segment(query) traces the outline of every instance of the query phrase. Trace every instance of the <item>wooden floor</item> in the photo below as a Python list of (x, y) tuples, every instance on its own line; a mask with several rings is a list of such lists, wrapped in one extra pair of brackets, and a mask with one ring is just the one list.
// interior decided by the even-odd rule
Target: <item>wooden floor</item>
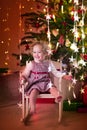
[(0, 107), (0, 130), (83, 130), (87, 129), (87, 113), (80, 113), (73, 111), (74, 112), (67, 111), (63, 111), (63, 118), (61, 123), (59, 125), (58, 122), (58, 104), (44, 104), (38, 103), (37, 106), (37, 113), (33, 116), (29, 122), (30, 123), (26, 126), (20, 121), (21, 115), (21, 110), (16, 104), (12, 104), (7, 106)]
[(19, 88), (19, 74), (18, 72), (13, 74), (2, 76), (0, 78), (0, 130), (85, 130), (85, 127), (87, 130), (87, 113), (78, 113), (74, 111), (73, 112), (67, 111), (63, 111), (63, 116), (62, 121), (59, 125), (58, 122), (58, 104), (52, 103), (51, 101), (50, 105), (48, 101), (45, 105), (45, 103), (39, 102), (37, 104), (37, 113), (33, 116), (29, 122), (30, 123), (26, 126), (20, 121), (21, 117), (21, 109), (17, 107), (19, 106), (17, 104), (20, 100), (20, 96), (18, 88)]

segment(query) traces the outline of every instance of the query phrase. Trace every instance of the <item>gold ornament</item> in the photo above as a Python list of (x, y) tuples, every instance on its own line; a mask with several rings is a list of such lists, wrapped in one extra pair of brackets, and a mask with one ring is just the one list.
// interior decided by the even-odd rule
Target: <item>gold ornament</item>
[(56, 37), (59, 33), (59, 29), (54, 29), (53, 31), (52, 29), (52, 34)]
[(66, 39), (66, 41), (65, 46), (68, 47), (70, 46), (71, 42), (70, 43), (69, 39)]

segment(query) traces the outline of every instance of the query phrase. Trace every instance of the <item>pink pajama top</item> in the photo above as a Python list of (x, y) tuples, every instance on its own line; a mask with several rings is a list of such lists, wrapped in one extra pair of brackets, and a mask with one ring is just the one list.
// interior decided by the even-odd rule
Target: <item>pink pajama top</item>
[[(51, 71), (56, 77), (62, 77), (62, 76), (66, 74), (64, 73), (62, 73), (56, 70), (55, 65), (54, 67), (53, 63), (48, 60), (44, 61), (40, 63), (36, 63), (35, 61), (30, 61), (33, 62), (33, 68), (27, 78), (29, 83), (25, 89), (25, 92), (27, 92), (27, 94), (31, 94), (29, 93), (34, 89), (36, 89), (40, 92), (45, 92), (49, 90), (49, 88), (53, 86), (53, 83), (51, 78), (50, 75)], [(25, 70), (26, 72), (28, 71), (26, 70)]]

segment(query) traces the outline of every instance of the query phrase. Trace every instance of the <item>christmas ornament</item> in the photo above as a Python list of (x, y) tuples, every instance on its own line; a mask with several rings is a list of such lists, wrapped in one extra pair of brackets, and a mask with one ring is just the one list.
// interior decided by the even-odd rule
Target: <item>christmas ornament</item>
[(81, 54), (81, 57), (85, 60), (87, 61), (87, 54)]
[(64, 45), (64, 36), (62, 34), (59, 39), (60, 40), (58, 40), (61, 45)]
[(54, 29), (53, 31), (52, 29), (52, 34), (56, 37), (59, 33), (59, 29)]
[(84, 105), (87, 105), (87, 85), (84, 86), (84, 87), (83, 100)]
[(26, 45), (25, 46), (25, 50), (29, 50), (30, 48), (28, 44)]
[(66, 47), (68, 47), (72, 44), (71, 43), (67, 37), (65, 44)]

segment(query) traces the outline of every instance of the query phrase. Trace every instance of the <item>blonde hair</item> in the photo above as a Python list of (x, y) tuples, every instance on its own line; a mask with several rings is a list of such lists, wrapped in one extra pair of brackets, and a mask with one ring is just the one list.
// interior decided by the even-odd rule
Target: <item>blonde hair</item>
[(37, 45), (40, 45), (42, 48), (42, 50), (45, 55), (46, 59), (49, 59), (48, 53), (47, 49), (48, 51), (48, 43), (37, 41), (39, 42), (35, 42), (32, 46), (32, 51), (33, 49), (33, 47)]
[(37, 45), (40, 45), (42, 47), (42, 51), (45, 53), (47, 53), (47, 49), (48, 47), (46, 46), (49, 46), (41, 42), (36, 42), (32, 45), (32, 49), (33, 51), (33, 47)]

